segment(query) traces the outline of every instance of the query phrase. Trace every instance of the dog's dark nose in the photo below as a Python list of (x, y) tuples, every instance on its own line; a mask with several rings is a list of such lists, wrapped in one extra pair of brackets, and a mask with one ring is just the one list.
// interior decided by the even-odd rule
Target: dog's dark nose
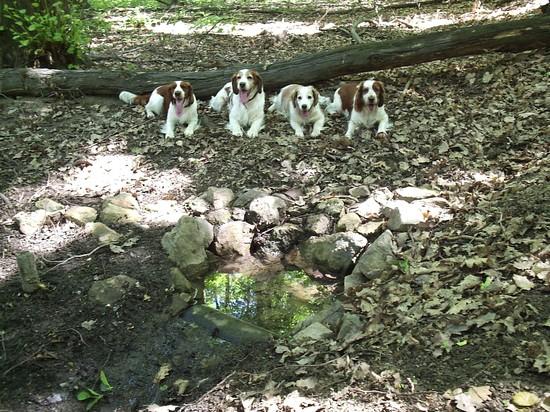
[(177, 90), (174, 92), (175, 96), (180, 96), (181, 95), (181, 91), (179, 90)]
[(240, 82), (239, 85), (240, 88), (243, 89), (245, 88), (246, 84), (245, 82)]
[(375, 98), (373, 96), (369, 96), (368, 99), (369, 102), (374, 102)]
[(307, 109), (307, 105), (306, 104), (302, 104), (301, 106), (302, 110), (306, 111), (305, 110)]

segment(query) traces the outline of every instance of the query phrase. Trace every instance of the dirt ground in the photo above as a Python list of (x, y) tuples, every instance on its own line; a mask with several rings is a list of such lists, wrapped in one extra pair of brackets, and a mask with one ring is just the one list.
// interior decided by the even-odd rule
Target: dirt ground
[[(0, 317), (0, 411), (66, 411), (85, 410), (74, 394), (84, 387), (98, 388), (98, 372), (104, 369), (114, 390), (97, 404), (100, 411), (136, 410), (152, 404), (176, 406), (159, 410), (206, 411), (276, 410), (345, 411), (540, 410), (507, 406), (514, 393), (522, 390), (550, 397), (549, 370), (533, 365), (550, 351), (550, 281), (533, 268), (548, 265), (549, 191), (547, 85), (550, 66), (546, 50), (513, 54), (488, 54), (334, 79), (315, 86), (329, 98), (342, 80), (378, 77), (387, 85), (387, 109), (394, 126), (388, 143), (367, 136), (344, 140), (345, 118), (329, 117), (321, 138), (296, 138), (285, 120), (269, 113), (259, 139), (234, 138), (224, 128), (226, 115), (212, 112), (204, 103), (198, 108), (203, 124), (192, 139), (184, 139), (179, 129), (174, 140), (161, 139), (158, 119), (146, 120), (142, 108), (126, 106), (114, 98), (50, 96), (0, 100), (0, 195)], [(329, 345), (316, 347), (315, 362), (307, 365), (283, 361), (273, 347), (235, 347), (179, 319), (168, 317), (170, 264), (159, 241), (174, 222), (152, 219), (140, 227), (120, 227), (122, 234), (137, 241), (119, 255), (104, 247), (90, 254), (98, 244), (77, 225), (53, 217), (40, 232), (27, 238), (19, 232), (12, 217), (18, 212), (32, 210), (34, 201), (47, 196), (67, 205), (99, 206), (104, 198), (122, 191), (132, 193), (142, 205), (170, 199), (180, 203), (212, 186), (229, 187), (236, 191), (256, 187), (278, 190), (313, 188), (339, 194), (360, 184), (376, 187), (443, 186), (455, 208), (455, 219), (429, 230), (439, 260), (469, 254), (486, 260), (451, 267), (444, 281), (459, 283), (467, 274), (486, 276), (497, 272), (503, 282), (526, 273), (535, 286), (528, 289), (504, 289), (500, 297), (484, 301), (482, 309), (508, 315), (495, 328), (475, 327), (461, 335), (468, 343), (434, 356), (434, 349), (423, 341), (405, 345), (394, 340), (359, 341), (337, 350)], [(111, 29), (95, 37), (88, 68), (156, 70), (207, 70), (244, 63), (270, 62), (349, 43), (350, 14), (306, 9), (304, 13), (242, 12), (232, 24), (266, 23), (255, 37), (239, 37), (240, 47), (234, 47), (235, 34), (193, 32), (173, 35), (151, 31), (177, 21), (191, 23), (204, 15), (181, 9), (178, 15), (134, 9), (110, 11)], [(450, 24), (472, 23), (471, 1), (451, 5), (386, 11), (381, 18), (366, 12), (358, 33), (370, 42), (409, 35), (437, 19)], [(141, 285), (116, 306), (100, 308), (89, 301), (87, 293), (92, 281), (120, 274), (132, 275)], [(17, 275), (15, 255), (25, 249), (37, 254), (46, 289), (32, 294), (23, 293)], [(490, 385), (493, 395), (476, 409), (466, 409), (449, 390)], [(530, 11), (530, 1), (504, 2), (488, 2), (477, 17), (497, 18), (512, 10)], [(155, 375), (167, 361), (172, 365), (171, 377), (189, 380), (189, 389), (181, 396), (166, 382), (155, 382)], [(306, 376), (319, 380), (314, 389), (296, 385), (296, 379)], [(419, 322), (414, 327), (420, 336), (433, 333), (432, 325)], [(354, 373), (335, 372), (331, 367), (343, 361)], [(272, 21), (289, 25), (281, 32), (272, 33)], [(358, 303), (352, 299), (345, 302), (351, 308)], [(299, 349), (288, 358), (301, 357)]]

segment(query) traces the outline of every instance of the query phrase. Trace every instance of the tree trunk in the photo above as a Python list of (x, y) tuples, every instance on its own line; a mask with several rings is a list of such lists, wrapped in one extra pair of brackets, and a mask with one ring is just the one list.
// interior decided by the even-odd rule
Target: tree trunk
[[(309, 84), (343, 75), (405, 66), (453, 57), (481, 54), (490, 51), (516, 52), (550, 46), (550, 15), (540, 15), (520, 20), (468, 27), (412, 36), (402, 39), (366, 43), (334, 49), (264, 66), (254, 65), (242, 65), (259, 70), (263, 78), (266, 90), (272, 91), (290, 83)], [(202, 72), (162, 72), (130, 73), (121, 71), (81, 70), (69, 71), (41, 69), (0, 69), (0, 93), (7, 95), (43, 95), (52, 93), (72, 91), (93, 95), (117, 95), (122, 89), (138, 92), (151, 90), (158, 85), (177, 79), (190, 81), (198, 98), (203, 99), (215, 94), (230, 78), (237, 68), (227, 68), (222, 70)]]

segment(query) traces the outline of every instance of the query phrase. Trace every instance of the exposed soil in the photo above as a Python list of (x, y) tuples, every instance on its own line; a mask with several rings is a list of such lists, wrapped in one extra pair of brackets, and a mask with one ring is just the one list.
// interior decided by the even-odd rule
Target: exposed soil
[[(493, 396), (476, 410), (503, 411), (515, 391), (524, 390), (549, 396), (548, 372), (533, 368), (533, 360), (544, 353), (543, 342), (550, 343), (549, 278), (532, 276), (535, 288), (504, 293), (486, 308), (513, 316), (515, 324), (473, 328), (463, 334), (468, 343), (438, 355), (423, 341), (416, 344), (357, 342), (342, 349), (319, 343), (314, 363), (306, 366), (283, 362), (271, 347), (235, 347), (165, 313), (170, 301), (169, 278), (170, 264), (159, 242), (175, 219), (150, 219), (144, 226), (117, 228), (127, 237), (138, 241), (119, 255), (105, 248), (55, 266), (72, 256), (85, 255), (97, 247), (96, 241), (74, 224), (53, 217), (39, 233), (27, 238), (18, 231), (12, 217), (20, 210), (33, 210), (33, 202), (47, 195), (66, 205), (99, 205), (104, 197), (123, 191), (132, 193), (142, 205), (170, 199), (180, 204), (211, 186), (228, 186), (235, 191), (255, 187), (284, 191), (292, 188), (338, 195), (362, 183), (372, 188), (435, 185), (446, 188), (456, 208), (454, 221), (428, 230), (437, 253), (433, 260), (471, 254), (485, 258), (484, 263), (467, 266), (456, 264), (447, 275), (457, 283), (468, 274), (484, 276), (496, 268), (508, 281), (522, 270), (509, 264), (524, 259), (543, 264), (548, 263), (549, 190), (547, 86), (550, 63), (545, 50), (516, 54), (490, 54), (354, 76), (349, 78), (379, 77), (386, 83), (388, 112), (395, 126), (388, 142), (377, 141), (368, 134), (352, 141), (343, 138), (345, 118), (329, 117), (321, 138), (295, 138), (286, 120), (267, 114), (266, 128), (256, 140), (232, 137), (224, 128), (227, 118), (201, 105), (202, 126), (190, 140), (177, 129), (174, 141), (161, 139), (158, 120), (146, 120), (141, 107), (127, 107), (115, 99), (50, 97), (0, 100), (0, 194), (0, 306), (0, 411), (64, 411), (85, 410), (74, 396), (78, 388), (98, 387), (98, 372), (104, 369), (114, 390), (97, 405), (102, 410), (132, 410), (152, 404), (181, 406), (184, 411), (275, 410), (380, 411), (454, 410), (457, 400), (444, 391), (490, 384)], [(89, 67), (149, 70), (207, 70), (248, 62), (269, 62), (348, 43), (352, 18), (346, 13), (303, 12), (298, 15), (252, 12), (237, 16), (240, 23), (281, 21), (319, 24), (326, 28), (313, 34), (263, 32), (253, 37), (237, 37), (212, 33), (173, 35), (153, 33), (146, 28), (149, 20), (169, 23), (175, 19), (162, 13), (133, 10), (112, 12), (109, 16), (115, 22), (110, 32), (97, 35)], [(471, 18), (469, 0), (437, 12), (434, 6), (384, 12), (382, 20), (393, 24), (377, 24), (374, 13), (360, 15), (371, 22), (357, 31), (369, 41), (408, 35), (412, 24), (448, 17), (452, 24)], [(90, 303), (87, 293), (92, 281), (126, 273), (141, 284), (114, 307), (99, 307)], [(40, 257), (42, 279), (48, 288), (30, 295), (22, 292), (17, 275), (15, 255), (28, 249)], [(486, 19), (533, 2), (489, 2), (482, 14)], [(319, 379), (315, 390), (300, 389), (307, 397), (297, 399), (295, 380), (307, 376)], [(345, 78), (316, 85), (323, 95), (330, 96)], [(155, 383), (155, 375), (166, 362), (173, 366), (168, 380)], [(178, 378), (191, 381), (186, 393), (179, 396), (171, 385)], [(181, 9), (180, 20), (187, 23), (200, 15)], [(414, 325), (419, 335), (434, 332), (421, 322)], [(403, 245), (405, 254), (419, 246), (414, 240)], [(368, 364), (367, 379), (358, 372), (361, 363)], [(348, 363), (343, 366), (334, 360), (335, 353)], [(346, 303), (352, 309), (357, 302), (350, 298)], [(346, 368), (355, 368), (352, 375), (341, 372)], [(520, 254), (510, 258), (510, 247)], [(390, 326), (382, 334), (395, 334)]]

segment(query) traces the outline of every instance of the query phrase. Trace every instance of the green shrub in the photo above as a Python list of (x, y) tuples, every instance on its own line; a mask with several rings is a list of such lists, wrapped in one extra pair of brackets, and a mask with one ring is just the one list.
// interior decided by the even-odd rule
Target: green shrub
[(49, 66), (60, 67), (75, 67), (79, 63), (83, 61), (90, 39), (89, 33), (92, 22), (81, 18), (81, 10), (74, 5), (65, 7), (62, 1), (58, 1), (51, 4), (32, 3), (31, 10), (4, 4), (3, 11), (6, 28), (17, 45), (24, 50), (30, 62), (46, 56), (51, 60)]

